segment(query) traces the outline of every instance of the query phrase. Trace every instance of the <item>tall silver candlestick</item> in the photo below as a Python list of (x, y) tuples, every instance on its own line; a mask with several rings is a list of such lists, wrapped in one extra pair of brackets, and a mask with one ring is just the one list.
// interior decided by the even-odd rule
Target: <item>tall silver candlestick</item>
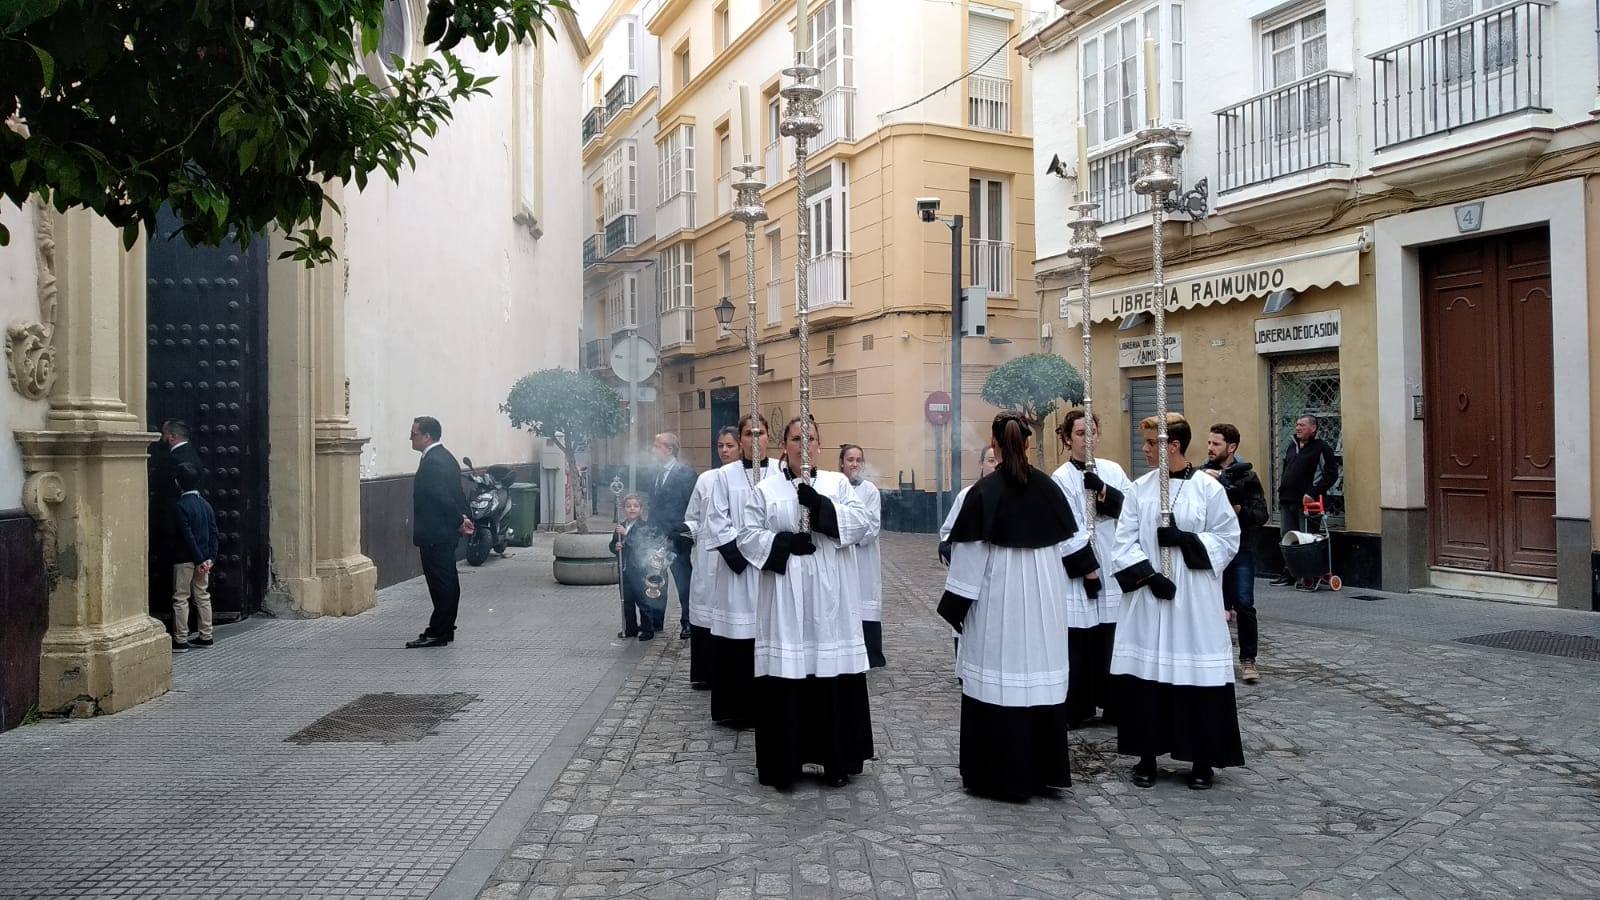
[[(1138, 163), (1138, 175), (1134, 185), (1135, 192), (1150, 197), (1152, 226), (1152, 254), (1153, 316), (1157, 346), (1156, 363), (1156, 406), (1161, 525), (1170, 525), (1172, 521), (1168, 451), (1168, 407), (1166, 373), (1167, 355), (1165, 321), (1167, 298), (1164, 275), (1163, 232), (1166, 196), (1178, 187), (1175, 162), (1182, 150), (1175, 140), (1175, 131), (1154, 120), (1138, 133), (1139, 143), (1134, 153)], [(1161, 571), (1169, 576), (1172, 572), (1172, 549), (1163, 546), (1160, 553)]]
[[(1078, 216), (1069, 223), (1073, 233), (1067, 251), (1068, 256), (1078, 261), (1081, 308), (1081, 325), (1084, 391), (1083, 400), (1086, 446), (1085, 473), (1096, 472), (1095, 452), (1097, 437), (1093, 409), (1091, 335), (1091, 269), (1102, 253), (1102, 244), (1097, 230), (1102, 221), (1095, 215), (1100, 205), (1093, 201), (1088, 190), (1078, 192), (1076, 203), (1071, 206)], [(1096, 512), (1092, 492), (1085, 489), (1085, 512), (1091, 550), (1095, 547)], [(1070, 452), (1071, 433), (1067, 437)]]
[[(799, 413), (801, 433), (801, 472), (795, 474), (808, 483), (812, 474), (809, 330), (809, 284), (810, 244), (807, 181), (808, 140), (821, 132), (822, 126), (818, 105), (822, 89), (810, 83), (820, 75), (819, 69), (804, 62), (804, 57), (797, 54), (796, 64), (782, 71), (793, 80), (780, 91), (787, 103), (780, 125), (781, 135), (794, 137), (796, 162), (797, 249), (796, 278), (797, 335), (799, 356)], [(801, 531), (809, 531), (809, 510), (801, 509)]]
[[(755, 233), (757, 223), (766, 221), (768, 216), (761, 192), (765, 186), (760, 177), (761, 167), (753, 164), (747, 155), (743, 164), (733, 167), (741, 178), (733, 186), (737, 194), (731, 216), (736, 221), (743, 223), (745, 228), (746, 256), (747, 321), (745, 328), (745, 341), (747, 345), (749, 373), (749, 420), (752, 431), (760, 425), (759, 386), (760, 369), (757, 348), (756, 319), (757, 315)], [(752, 486), (758, 483), (762, 473), (762, 459), (756, 457), (756, 442), (752, 440), (752, 466), (748, 472)]]

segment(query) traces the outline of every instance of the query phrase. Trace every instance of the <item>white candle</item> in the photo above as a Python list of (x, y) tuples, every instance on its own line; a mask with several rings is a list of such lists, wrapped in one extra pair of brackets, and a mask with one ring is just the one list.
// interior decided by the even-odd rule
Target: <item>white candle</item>
[(797, 60), (803, 61), (803, 54), (808, 50), (807, 29), (807, 0), (796, 0), (795, 43), (795, 51)]
[(738, 86), (741, 114), (741, 142), (743, 154), (747, 161), (753, 158), (751, 131), (752, 127), (749, 84), (741, 81)]
[(1085, 123), (1081, 119), (1076, 122), (1077, 150), (1077, 172), (1078, 192), (1085, 193), (1089, 192), (1089, 168), (1087, 130)]
[(1144, 42), (1145, 84), (1146, 115), (1148, 122), (1154, 123), (1160, 119), (1159, 105), (1160, 87), (1158, 73), (1157, 44), (1153, 37), (1147, 31)]

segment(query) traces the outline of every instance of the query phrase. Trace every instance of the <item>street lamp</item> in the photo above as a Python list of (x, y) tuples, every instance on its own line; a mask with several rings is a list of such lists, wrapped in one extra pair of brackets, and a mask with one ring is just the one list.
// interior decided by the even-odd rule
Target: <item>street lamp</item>
[[(938, 215), (940, 200), (936, 198), (916, 198), (916, 208), (919, 218), (926, 223), (941, 221), (951, 230), (951, 410), (953, 426), (951, 440), (951, 497), (961, 488), (962, 434), (962, 350), (961, 341), (963, 333), (962, 316), (962, 291), (961, 287), (962, 261), (961, 247), (964, 218), (959, 214), (946, 218)], [(938, 514), (942, 518), (946, 511), (941, 509)]]
[(725, 333), (729, 330), (735, 316), (735, 308), (728, 297), (723, 297), (719, 303), (714, 307), (715, 318)]

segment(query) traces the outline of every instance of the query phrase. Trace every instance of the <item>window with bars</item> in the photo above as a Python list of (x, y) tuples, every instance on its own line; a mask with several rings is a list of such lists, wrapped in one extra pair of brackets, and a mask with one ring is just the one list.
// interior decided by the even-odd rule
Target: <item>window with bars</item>
[(1333, 449), (1340, 468), (1340, 476), (1325, 497), (1328, 528), (1345, 528), (1345, 504), (1340, 376), (1338, 353), (1328, 353), (1287, 355), (1273, 358), (1271, 365), (1270, 392), (1271, 483), (1266, 487), (1275, 522), (1278, 516), (1276, 497), (1277, 486), (1281, 481), (1284, 455), (1294, 437), (1294, 424), (1303, 415), (1315, 415), (1319, 421), (1318, 437)]
[[(1144, 127), (1143, 95), (1152, 88), (1160, 91), (1162, 118), (1181, 121), (1184, 117), (1183, 79), (1185, 46), (1183, 4), (1165, 2), (1151, 5), (1114, 20), (1082, 40), (1079, 53), (1082, 113), (1091, 147), (1113, 141)], [(1155, 39), (1158, 49), (1158, 86), (1144, 85), (1143, 42), (1146, 33)]]

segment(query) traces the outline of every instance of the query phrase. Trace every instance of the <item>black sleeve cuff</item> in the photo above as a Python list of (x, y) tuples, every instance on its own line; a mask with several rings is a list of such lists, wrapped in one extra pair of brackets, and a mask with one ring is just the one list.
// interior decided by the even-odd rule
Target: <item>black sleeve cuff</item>
[(836, 509), (830, 499), (826, 497), (819, 497), (819, 503), (811, 512), (811, 519), (810, 524), (812, 532), (823, 534), (836, 540), (840, 540), (840, 535)]
[(964, 621), (971, 607), (975, 601), (945, 590), (937, 606), (937, 613), (958, 632), (962, 632)]
[(1184, 532), (1179, 546), (1185, 565), (1192, 570), (1209, 570), (1213, 568), (1209, 555), (1204, 545), (1195, 533)]
[(763, 570), (779, 574), (785, 574), (787, 561), (790, 556), (790, 547), (793, 537), (793, 533), (787, 532), (779, 532), (774, 535), (774, 539), (766, 561), (762, 566)]
[(1147, 559), (1118, 572), (1115, 576), (1123, 593), (1130, 593), (1137, 589), (1156, 574), (1153, 566)]
[(1125, 498), (1122, 492), (1110, 486), (1104, 487), (1105, 499), (1096, 499), (1096, 509), (1098, 516), (1114, 519), (1120, 516), (1124, 503)]
[(741, 574), (747, 569), (749, 564), (737, 547), (737, 541), (731, 541), (717, 548), (727, 566), (736, 574)]
[(1091, 547), (1087, 545), (1061, 559), (1069, 578), (1081, 578), (1099, 569), (1098, 561)]

